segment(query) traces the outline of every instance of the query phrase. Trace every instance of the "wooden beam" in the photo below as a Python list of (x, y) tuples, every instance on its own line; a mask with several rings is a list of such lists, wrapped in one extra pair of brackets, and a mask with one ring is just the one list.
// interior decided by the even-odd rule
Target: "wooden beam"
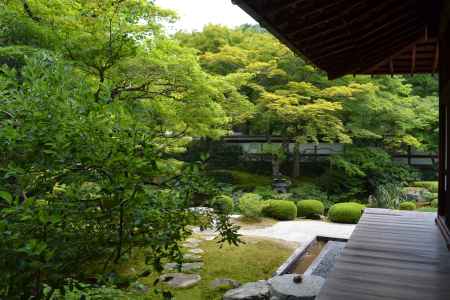
[(413, 75), (415, 71), (416, 63), (416, 47), (417, 49), (416, 45), (418, 44), (416, 44), (413, 46), (412, 53), (411, 70), (411, 75)]
[(389, 60), (389, 68), (391, 76), (392, 78), (394, 75), (394, 66), (392, 58), (392, 56)]
[[(309, 8), (308, 10), (307, 8), (301, 9), (305, 11), (305, 13), (295, 17), (299, 20), (304, 20), (316, 14), (321, 13), (325, 10), (330, 10), (334, 7), (348, 2), (348, 0), (334, 0), (336, 1), (326, 2), (330, 4), (328, 4), (319, 8), (314, 8), (317, 7), (317, 6), (315, 2), (311, 2), (313, 3)], [(280, 14), (280, 11), (276, 12), (276, 9), (274, 12), (269, 14), (269, 18), (270, 16), (272, 20), (273, 21), (278, 24), (282, 27), (287, 23), (287, 19), (285, 14)], [(292, 12), (294, 11), (289, 11), (291, 17), (294, 12)], [(281, 16), (280, 17), (279, 19), (277, 15)]]
[[(331, 17), (321, 16), (321, 21), (315, 22), (310, 24), (306, 26), (301, 26), (305, 24), (294, 23), (290, 27), (286, 27), (280, 26), (288, 37), (292, 37), (302, 32), (306, 32), (309, 30), (316, 28), (321, 25), (330, 23), (334, 20), (338, 21), (346, 15), (350, 14), (353, 10), (359, 7), (365, 3), (365, 1), (359, 1), (339, 13), (335, 14), (334, 11), (330, 12)], [(342, 25), (341, 27), (332, 28), (334, 31), (342, 29)]]
[(435, 52), (433, 66), (432, 73), (435, 74), (437, 70), (439, 62), (439, 42), (437, 42), (436, 45), (436, 50)]
[(264, 10), (268, 11), (269, 13), (266, 15), (269, 17), (273, 19), (273, 17), (277, 15), (278, 13), (282, 12), (287, 9), (289, 9), (296, 6), (300, 3), (306, 1), (304, 0), (293, 0), (291, 1), (287, 1), (287, 3), (285, 4), (280, 5), (279, 3), (276, 3), (273, 5), (265, 7)]

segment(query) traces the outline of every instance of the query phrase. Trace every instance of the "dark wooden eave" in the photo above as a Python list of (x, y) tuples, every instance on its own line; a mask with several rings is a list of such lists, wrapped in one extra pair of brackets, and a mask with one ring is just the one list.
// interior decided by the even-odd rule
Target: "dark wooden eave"
[(438, 53), (438, 24), (439, 0), (332, 0), (232, 0), (296, 53), (327, 73), (331, 79), (348, 74), (400, 74), (433, 73), (437, 72), (439, 58)]

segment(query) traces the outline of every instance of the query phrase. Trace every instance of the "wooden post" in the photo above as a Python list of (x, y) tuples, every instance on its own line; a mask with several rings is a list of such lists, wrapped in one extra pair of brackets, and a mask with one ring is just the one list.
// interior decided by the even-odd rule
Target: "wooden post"
[(449, 14), (450, 6), (447, 1), (444, 1), (445, 5), (442, 10), (439, 39), (439, 94), (440, 98), (439, 103), (439, 129), (440, 133), (439, 158), (439, 186), (438, 197), (439, 199), (437, 223), (446, 240), (447, 244), (450, 250), (450, 178), (449, 174), (450, 166), (450, 28), (449, 24), (450, 22)]

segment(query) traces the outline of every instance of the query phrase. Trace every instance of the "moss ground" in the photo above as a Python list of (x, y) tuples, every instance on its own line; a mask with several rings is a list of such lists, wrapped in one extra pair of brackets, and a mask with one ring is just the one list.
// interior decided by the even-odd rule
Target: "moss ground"
[[(181, 290), (173, 290), (175, 300), (217, 300), (221, 299), (225, 291), (215, 291), (211, 289), (209, 285), (211, 281), (217, 278), (229, 278), (244, 283), (270, 278), (272, 274), (291, 254), (293, 250), (293, 245), (274, 240), (247, 238), (243, 238), (245, 243), (237, 247), (226, 244), (222, 247), (215, 241), (208, 241), (202, 242), (200, 246), (205, 252), (203, 256), (204, 267), (202, 272), (199, 272), (202, 278), (201, 282), (193, 288)], [(138, 256), (133, 259), (125, 266), (123, 266), (122, 272), (125, 273), (133, 267), (137, 272), (144, 269), (143, 258)], [(143, 296), (137, 295), (129, 299), (163, 299), (153, 294)], [(150, 276), (139, 281), (150, 287), (151, 287), (156, 277)]]

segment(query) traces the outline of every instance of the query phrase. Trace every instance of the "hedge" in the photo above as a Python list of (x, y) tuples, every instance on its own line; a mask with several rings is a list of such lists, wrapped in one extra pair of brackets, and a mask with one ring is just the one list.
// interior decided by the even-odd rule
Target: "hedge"
[(411, 201), (407, 201), (400, 203), (399, 209), (402, 210), (415, 210), (416, 208), (416, 203)]
[(270, 217), (279, 220), (292, 220), (296, 218), (297, 214), (297, 207), (294, 202), (285, 200), (269, 200), (264, 202), (262, 212), (264, 216)]
[(437, 193), (438, 191), (438, 182), (436, 181), (417, 181), (419, 182), (414, 182), (413, 185), (415, 187), (420, 187), (425, 188), (432, 193)]
[(340, 203), (333, 205), (330, 209), (328, 213), (328, 217), (330, 221), (338, 223), (344, 223), (357, 224), (362, 215), (365, 206), (361, 204), (353, 202), (348, 202), (346, 203)]
[(262, 202), (260, 199), (259, 195), (251, 193), (247, 193), (243, 195), (242, 195), (239, 200), (239, 208), (242, 215), (249, 218), (258, 218), (261, 216), (262, 206)]
[(225, 195), (222, 195), (215, 197), (212, 202), (212, 207), (219, 212), (228, 214), (232, 212), (234, 206), (232, 197)]
[(433, 199), (430, 204), (431, 207), (436, 208), (438, 207), (438, 199)]
[(324, 214), (325, 207), (324, 206), (322, 202), (318, 200), (302, 200), (297, 203), (297, 216), (300, 217), (313, 218), (317, 218)]

